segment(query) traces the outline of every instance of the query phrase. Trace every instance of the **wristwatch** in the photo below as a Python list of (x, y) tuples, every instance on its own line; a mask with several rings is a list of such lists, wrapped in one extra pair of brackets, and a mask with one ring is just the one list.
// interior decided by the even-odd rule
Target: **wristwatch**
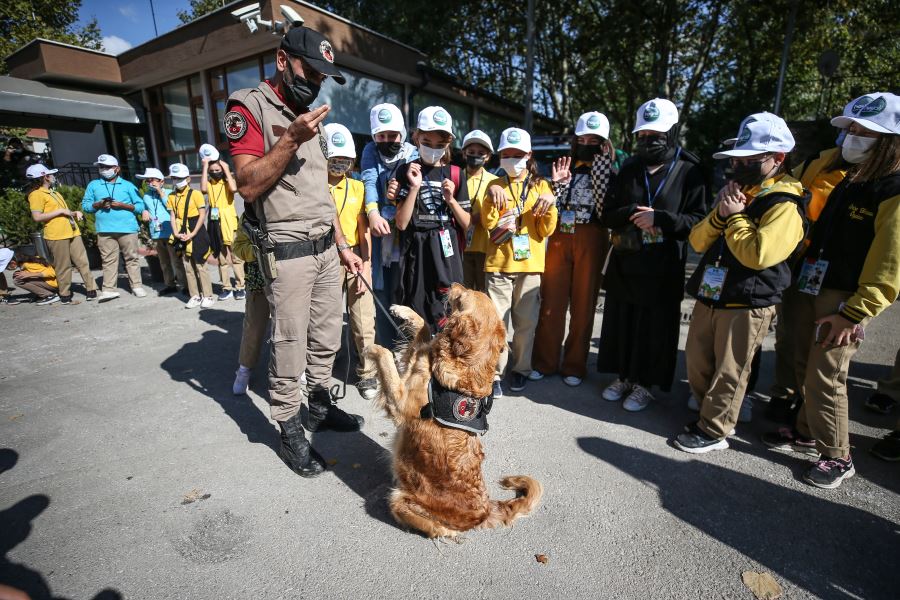
[(345, 242), (343, 243), (338, 243), (337, 245), (337, 249), (339, 253), (344, 251), (345, 250), (352, 248), (352, 246)]

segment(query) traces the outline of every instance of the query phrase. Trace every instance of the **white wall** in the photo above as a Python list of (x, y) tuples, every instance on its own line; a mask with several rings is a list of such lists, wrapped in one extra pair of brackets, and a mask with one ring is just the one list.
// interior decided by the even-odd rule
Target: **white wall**
[(55, 165), (58, 167), (71, 162), (88, 163), (93, 163), (101, 153), (110, 153), (113, 149), (107, 148), (102, 124), (97, 123), (92, 133), (84, 133), (49, 130), (50, 145)]

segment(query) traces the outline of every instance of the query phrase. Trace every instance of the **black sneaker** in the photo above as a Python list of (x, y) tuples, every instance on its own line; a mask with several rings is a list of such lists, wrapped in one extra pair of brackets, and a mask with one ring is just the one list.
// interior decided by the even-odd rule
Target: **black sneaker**
[(97, 297), (97, 291), (95, 290), (85, 291), (86, 300), (88, 301), (92, 301), (96, 299)]
[(793, 395), (789, 397), (774, 397), (770, 399), (765, 411), (765, 417), (769, 420), (778, 423), (789, 425), (793, 425), (795, 420), (796, 415), (802, 403), (798, 396)]
[(59, 301), (63, 304), (71, 304), (72, 302), (72, 295), (70, 294), (66, 296), (59, 295)]
[(801, 436), (797, 430), (786, 427), (783, 427), (774, 432), (770, 432), (764, 433), (761, 437), (761, 441), (767, 446), (774, 449), (783, 450), (788, 450), (812, 456), (818, 456), (819, 452), (816, 448), (815, 440)]
[(8, 295), (0, 296), (0, 304), (7, 305), (17, 305), (21, 303), (21, 300), (15, 299)]
[(871, 449), (872, 454), (885, 461), (896, 462), (900, 461), (900, 431), (893, 431), (874, 444)]
[(866, 408), (878, 413), (886, 415), (890, 414), (894, 410), (898, 403), (896, 400), (885, 394), (876, 392), (867, 399), (865, 403)]
[(515, 392), (523, 391), (526, 386), (528, 380), (526, 376), (515, 372), (510, 375), (510, 391)]
[(325, 389), (319, 389), (310, 392), (308, 402), (307, 429), (312, 432), (328, 430), (343, 432), (359, 431), (365, 423), (362, 416), (348, 413), (337, 407), (332, 400), (330, 391)]
[(54, 293), (53, 295), (43, 298), (42, 298), (35, 303), (40, 306), (52, 304), (60, 301), (60, 297)]
[(492, 396), (494, 399), (503, 397), (503, 391), (501, 383), (499, 380), (494, 380), (492, 387)]
[(233, 296), (235, 300), (244, 300), (246, 297), (246, 292), (243, 290), (235, 290)]
[(848, 455), (846, 459), (838, 458), (837, 459), (822, 457), (804, 474), (804, 480), (814, 486), (826, 489), (833, 489), (839, 487), (844, 479), (855, 476), (855, 469), (851, 457)]
[(174, 286), (166, 286), (158, 292), (158, 295), (163, 296), (172, 294), (177, 292), (178, 288)]
[(701, 454), (717, 450), (723, 450), (729, 448), (728, 442), (725, 438), (719, 439), (712, 438), (695, 426), (692, 427), (690, 432), (678, 434), (674, 441), (674, 445), (679, 449), (686, 452), (694, 454)]

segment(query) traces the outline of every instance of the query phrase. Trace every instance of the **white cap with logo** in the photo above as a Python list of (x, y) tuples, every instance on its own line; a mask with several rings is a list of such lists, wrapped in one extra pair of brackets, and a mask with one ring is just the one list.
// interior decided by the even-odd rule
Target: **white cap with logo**
[(100, 154), (94, 164), (96, 166), (118, 167), (119, 163), (116, 157), (112, 155), (106, 154)]
[(489, 135), (483, 131), (477, 129), (466, 134), (463, 140), (462, 147), (463, 149), (470, 144), (477, 143), (484, 146), (492, 153), (494, 152), (493, 146)]
[(199, 147), (198, 151), (201, 161), (204, 159), (208, 159), (210, 161), (216, 161), (220, 159), (220, 154), (217, 148), (211, 144), (205, 143)]
[(169, 178), (174, 179), (182, 179), (190, 176), (189, 170), (187, 166), (181, 163), (175, 163), (169, 166)]
[(396, 131), (401, 133), (401, 142), (406, 141), (407, 131), (402, 112), (396, 105), (388, 103), (384, 103), (374, 106), (370, 111), (370, 121), (371, 133), (373, 137), (377, 134), (386, 131)]
[(518, 149), (527, 152), (531, 152), (531, 137), (529, 133), (523, 129), (512, 127), (504, 130), (501, 134), (498, 152), (509, 148)]
[(343, 125), (336, 123), (331, 123), (324, 126), (324, 134), (326, 139), (327, 149), (327, 158), (338, 157), (356, 158), (355, 144), (349, 129)]
[(41, 164), (35, 164), (28, 167), (26, 171), (26, 178), (31, 179), (38, 179), (44, 177), (45, 175), (57, 173), (59, 171), (56, 169), (48, 169), (45, 165)]
[(780, 117), (768, 112), (763, 112), (748, 116), (741, 124), (737, 139), (732, 149), (713, 154), (714, 159), (750, 156), (773, 152), (789, 153), (795, 147), (795, 140), (785, 121)]
[(160, 170), (155, 168), (147, 167), (143, 174), (137, 174), (134, 176), (138, 179), (155, 179), (164, 180), (164, 175)]
[(452, 118), (448, 112), (443, 108), (439, 106), (430, 106), (421, 110), (418, 116), (417, 125), (417, 129), (421, 131), (443, 131), (450, 134), (453, 139), (452, 124)]
[(869, 130), (885, 134), (900, 135), (900, 96), (889, 93), (870, 93), (856, 99), (850, 107), (849, 114), (846, 107), (842, 115), (831, 120), (831, 125), (842, 128), (846, 128), (855, 123)]
[(579, 118), (576, 124), (575, 131), (575, 136), (588, 135), (598, 135), (608, 140), (610, 127), (608, 118), (603, 114), (597, 111), (593, 111), (582, 114)]
[(666, 99), (656, 98), (641, 105), (638, 109), (636, 115), (636, 125), (632, 132), (633, 133), (645, 130), (660, 132), (668, 132), (674, 125), (678, 123), (679, 115), (678, 110), (674, 103)]

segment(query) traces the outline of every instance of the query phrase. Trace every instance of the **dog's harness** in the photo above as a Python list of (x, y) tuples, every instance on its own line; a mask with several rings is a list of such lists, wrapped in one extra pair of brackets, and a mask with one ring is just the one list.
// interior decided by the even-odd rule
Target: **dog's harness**
[(487, 417), (492, 407), (493, 399), (492, 394), (482, 398), (474, 398), (446, 388), (432, 378), (428, 384), (428, 404), (424, 405), (420, 412), (420, 417), (424, 419), (432, 418), (442, 425), (482, 435), (488, 431), (489, 427)]

